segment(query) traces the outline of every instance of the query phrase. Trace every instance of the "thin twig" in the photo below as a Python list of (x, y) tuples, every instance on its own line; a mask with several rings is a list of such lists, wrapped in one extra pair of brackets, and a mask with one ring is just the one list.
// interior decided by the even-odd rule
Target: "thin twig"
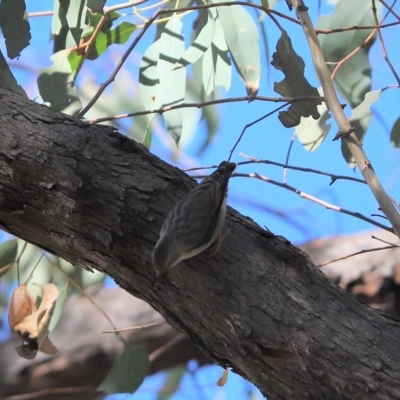
[(110, 117), (105, 117), (86, 120), (91, 123), (97, 123), (125, 118), (151, 114), (159, 114), (181, 108), (202, 108), (206, 106), (219, 104), (239, 102), (259, 100), (257, 101), (276, 102), (274, 103), (287, 102), (293, 103), (299, 101), (306, 101), (317, 100), (324, 101), (323, 97), (316, 96), (288, 97), (277, 97), (255, 96), (244, 96), (240, 97), (221, 99), (206, 101), (199, 103), (183, 103), (176, 105), (163, 107), (155, 110), (148, 110), (130, 113), (122, 114)]
[(258, 119), (246, 125), (245, 126), (242, 131), (230, 152), (228, 159), (229, 162), (231, 158), (234, 151), (241, 140), (246, 130), (250, 127), (259, 122), (283, 108), (292, 103), (290, 102), (286, 102), (286, 103), (280, 106), (269, 113)]
[(331, 185), (337, 180), (348, 180), (364, 184), (366, 184), (365, 180), (353, 177), (342, 175), (338, 175), (327, 172), (309, 168), (303, 167), (294, 166), (286, 164), (284, 164), (269, 160), (262, 160), (254, 158), (243, 153), (240, 153), (240, 156), (244, 157), (249, 159), (250, 161), (239, 162), (238, 165), (242, 165), (256, 163), (260, 163), (273, 165), (288, 169), (301, 171), (304, 172), (308, 172), (322, 175), (329, 176), (332, 180), (330, 184)]
[[(286, 166), (289, 162), (290, 156), (294, 141), (297, 135), (296, 131), (295, 131), (290, 141), (289, 145), (285, 162)], [(285, 166), (283, 173), (283, 182), (287, 183), (287, 169)]]
[(235, 173), (234, 176), (251, 178), (255, 178), (272, 184), (283, 188), (293, 192), (297, 194), (301, 197), (309, 200), (323, 206), (328, 209), (340, 212), (357, 218), (365, 221), (371, 224), (379, 227), (392, 233), (394, 233), (393, 228), (389, 227), (378, 222), (360, 213), (351, 211), (338, 206), (336, 206), (314, 196), (310, 195), (295, 188), (285, 183), (278, 182), (257, 173), (251, 173), (247, 174), (241, 173)]
[[(389, 58), (387, 54), (386, 47), (384, 43), (384, 42), (380, 28), (379, 26), (377, 30), (380, 43), (383, 55), (383, 56), (391, 71), (399, 85), (400, 85), (400, 79)], [(377, 15), (377, 11), (375, 1), (376, 0), (372, 0), (372, 10), (374, 17), (375, 22), (378, 26), (379, 24), (379, 23)]]
[(137, 326), (126, 328), (119, 329), (113, 330), (109, 330), (101, 332), (103, 333), (112, 333), (129, 331), (136, 330), (140, 330), (146, 328), (160, 325), (166, 322), (165, 320), (160, 320), (162, 321), (157, 321), (155, 322)]
[(170, 340), (165, 344), (154, 351), (149, 355), (149, 359), (151, 363), (152, 362), (181, 340), (186, 336), (182, 333), (178, 333), (177, 335)]
[(345, 256), (334, 259), (323, 263), (317, 266), (317, 268), (321, 268), (329, 264), (346, 259), (351, 258), (351, 257), (367, 253), (381, 250), (385, 250), (395, 248), (400, 246), (397, 245), (392, 245), (388, 246), (369, 249), (365, 249), (354, 253), (349, 254)]

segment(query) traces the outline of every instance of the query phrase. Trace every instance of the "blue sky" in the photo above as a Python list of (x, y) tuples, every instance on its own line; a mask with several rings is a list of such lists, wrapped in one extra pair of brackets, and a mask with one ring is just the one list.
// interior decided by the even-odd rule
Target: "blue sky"
[[(229, 204), (243, 214), (250, 217), (263, 227), (268, 227), (273, 233), (282, 235), (295, 244), (326, 236), (354, 233), (373, 228), (364, 221), (326, 209), (310, 202), (284, 189), (250, 178), (233, 178), (230, 183)], [(198, 126), (189, 144), (182, 149), (180, 158), (171, 157), (171, 150), (156, 136), (151, 151), (167, 161), (182, 168), (215, 165), (227, 158), (232, 147), (244, 126), (274, 109), (276, 103), (255, 102), (249, 103), (232, 103), (218, 106), (220, 117), (220, 126), (215, 140), (199, 158), (195, 155), (205, 135), (204, 124)], [(391, 126), (399, 116), (400, 97), (398, 89), (390, 89), (385, 92), (373, 107), (374, 115), (364, 143), (364, 148), (385, 188), (393, 198), (400, 200), (399, 177), (400, 173), (399, 152), (391, 147), (389, 139)], [(329, 187), (330, 178), (302, 172), (288, 171), (288, 183), (296, 188), (334, 204), (369, 216), (378, 212), (378, 206), (367, 186), (346, 181), (339, 181)], [(238, 153), (242, 152), (254, 157), (284, 163), (294, 129), (285, 129), (274, 115), (248, 129), (233, 156), (233, 161), (245, 161)], [(38, 96), (35, 76), (38, 70), (51, 64), (49, 58), (51, 54), (50, 31), (51, 17), (30, 18), (32, 38), (30, 46), (22, 52), (20, 59), (11, 62), (14, 74), (32, 99)], [(326, 171), (337, 174), (361, 177), (360, 171), (349, 169), (341, 154), (339, 142), (331, 141), (338, 128), (331, 119), (332, 129), (327, 140), (313, 153), (307, 152), (296, 139), (292, 149), (289, 164)], [(210, 389), (207, 385), (218, 378), (222, 370), (216, 367), (210, 367), (201, 371), (197, 378), (204, 386), (201, 390), (210, 391), (207, 398), (230, 398), (239, 390), (247, 390), (246, 383), (239, 383), (232, 373), (225, 391), (220, 391), (214, 386)], [(105, 54), (103, 59), (89, 63), (82, 69), (82, 77), (89, 76), (98, 84), (105, 80), (126, 46), (112, 46)], [(370, 53), (373, 70), (373, 89), (381, 88), (396, 82), (383, 58), (380, 46), (377, 40)], [(301, 28), (281, 21), (291, 36), (294, 48), (306, 63), (306, 76), (312, 85), (319, 86)], [(262, 74), (259, 95), (279, 96), (272, 91), (272, 83), (283, 78), (282, 73), (266, 66), (265, 57), (262, 53)], [(275, 166), (257, 165), (240, 166), (237, 172), (256, 172), (282, 182), (283, 170)], [(131, 78), (137, 80), (137, 66), (140, 55), (147, 47), (154, 36), (154, 31), (149, 30), (129, 62)], [(150, 389), (159, 386), (163, 379), (163, 374), (148, 379), (133, 399), (152, 399), (156, 396)], [(384, 34), (390, 58), (395, 67), (399, 65), (400, 56), (395, 43), (397, 33)], [(245, 95), (245, 90), (240, 78), (234, 72), (231, 90), (222, 96), (236, 97)], [(267, 31), (270, 60), (280, 33), (273, 24), (267, 23)], [(49, 0), (36, 1), (31, 0), (27, 2), (28, 12), (51, 10), (53, 2)], [(186, 391), (175, 395), (174, 399), (201, 398), (191, 391), (189, 397)], [(309, 2), (314, 23), (317, 19), (316, 2)], [(193, 17), (183, 19), (186, 32), (190, 32)], [(277, 10), (288, 13), (285, 2), (279, 1)], [(327, 14), (333, 9), (323, 1), (321, 12)], [(194, 384), (188, 374), (181, 386)], [(350, 116), (351, 110), (347, 106), (346, 113)], [(109, 6), (117, 2), (106, 2)], [(0, 46), (4, 53), (4, 43)], [(145, 394), (148, 386), (150, 393)]]

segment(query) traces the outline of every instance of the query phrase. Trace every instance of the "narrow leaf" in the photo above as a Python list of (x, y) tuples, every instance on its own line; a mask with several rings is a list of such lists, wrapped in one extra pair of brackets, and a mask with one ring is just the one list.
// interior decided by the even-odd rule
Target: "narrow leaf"
[[(364, 101), (355, 108), (350, 119), (351, 126), (355, 128), (355, 134), (362, 145), (366, 133), (370, 123), (372, 116), (371, 106), (378, 100), (382, 92), (382, 90), (369, 91), (371, 92), (366, 93)], [(351, 168), (355, 168), (356, 163), (347, 146), (342, 139), (341, 147), (342, 153), (345, 159)]]
[(400, 147), (400, 116), (395, 122), (391, 131), (390, 140), (391, 138), (391, 143), (394, 148), (399, 149)]
[(19, 56), (21, 51), (28, 46), (31, 38), (30, 29), (26, 7), (24, 0), (2, 0), (0, 4), (0, 26), (6, 42), (7, 53), (8, 57), (12, 59)]
[[(159, 93), (160, 89), (157, 65), (161, 44), (161, 40), (156, 40), (145, 52), (140, 63), (139, 74), (139, 92), (145, 110), (151, 110), (160, 109), (162, 102)], [(149, 114), (147, 116), (149, 122), (153, 119), (153, 115)]]
[[(184, 51), (184, 40), (181, 34), (182, 24), (178, 17), (174, 14), (165, 27), (161, 35), (160, 42), (160, 57), (157, 64), (160, 85), (159, 96), (163, 107), (181, 104), (184, 102), (185, 94), (186, 72), (186, 68), (174, 69), (174, 65), (181, 57)], [(169, 133), (175, 141), (178, 146), (182, 131), (183, 119), (183, 109), (178, 109), (163, 113), (164, 122)]]
[(14, 262), (17, 256), (18, 244), (16, 239), (11, 239), (0, 244), (0, 268), (4, 267)]
[[(335, 82), (340, 93), (350, 104), (354, 108), (362, 102), (366, 93), (371, 90), (371, 66), (368, 58), (368, 54), (374, 40), (370, 40), (367, 45), (363, 45), (364, 41), (371, 33), (373, 29), (355, 29), (350, 31), (339, 32), (327, 35), (320, 35), (319, 38), (326, 61), (329, 61), (328, 67), (333, 71), (335, 64), (345, 58), (358, 47), (362, 45), (364, 46), (348, 59), (335, 76)], [(363, 0), (354, 0), (350, 1), (341, 1), (337, 3), (334, 13), (325, 17), (321, 17), (318, 23), (318, 29), (331, 29), (346, 26), (370, 26), (375, 24), (370, 2)], [(379, 20), (382, 10), (382, 3), (376, 2), (377, 13)]]
[(175, 68), (192, 64), (198, 60), (210, 46), (214, 38), (215, 30), (215, 21), (208, 13), (208, 17), (206, 25), (202, 28), (200, 32), (194, 41), (191, 45), (185, 52), (177, 63)]
[(146, 376), (150, 365), (148, 355), (145, 349), (141, 346), (140, 346), (133, 350), (127, 343), (124, 343), (124, 347), (122, 353), (117, 356), (107, 376), (97, 389), (99, 391), (104, 391), (110, 394), (119, 393), (133, 393), (138, 389)]
[[(260, 54), (257, 28), (251, 16), (242, 6), (223, 6), (218, 8), (217, 13), (223, 29), (225, 38), (236, 69), (244, 81), (248, 95), (256, 95), (259, 89), (260, 71)], [(214, 3), (222, 2), (219, 0), (214, 0)]]
[(187, 371), (186, 367), (182, 365), (177, 366), (166, 371), (168, 375), (163, 384), (162, 389), (157, 398), (157, 400), (169, 400), (178, 390), (181, 382), (184, 375)]

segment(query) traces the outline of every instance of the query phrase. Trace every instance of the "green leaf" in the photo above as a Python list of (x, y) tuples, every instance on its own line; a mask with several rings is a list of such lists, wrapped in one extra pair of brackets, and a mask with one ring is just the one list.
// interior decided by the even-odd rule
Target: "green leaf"
[[(362, 145), (366, 133), (370, 123), (372, 116), (372, 112), (370, 108), (379, 98), (382, 92), (382, 90), (369, 91), (371, 92), (366, 93), (364, 101), (358, 106), (354, 109), (351, 117), (349, 120), (351, 126), (355, 128), (355, 134)], [(351, 168), (355, 168), (356, 163), (347, 146), (342, 139), (341, 147), (342, 153), (345, 159)]]
[(72, 115), (81, 109), (81, 104), (76, 87), (73, 84), (73, 77), (68, 58), (69, 50), (65, 50), (54, 54), (51, 58), (53, 65), (47, 68), (42, 69), (38, 77), (38, 86), (40, 94), (44, 102), (48, 102), (53, 109), (63, 111)]
[(19, 56), (21, 51), (28, 46), (31, 38), (30, 29), (26, 7), (24, 0), (2, 0), (0, 4), (0, 26), (5, 39), (8, 57), (12, 59)]
[[(151, 125), (151, 121), (150, 119), (146, 128), (145, 133), (143, 138), (142, 143), (146, 148), (150, 149), (152, 137), (152, 133), (150, 123)], [(154, 117), (154, 113), (152, 116)]]
[[(304, 75), (304, 71), (305, 65), (303, 59), (296, 54), (292, 46), (292, 42), (286, 32), (283, 32), (277, 44), (276, 51), (273, 55), (273, 59), (271, 63), (276, 69), (280, 70), (284, 73), (285, 77), (282, 81), (274, 84), (274, 91), (286, 97), (319, 96), (318, 90), (314, 87), (310, 85)], [(297, 126), (300, 122), (300, 118), (312, 116), (314, 119), (318, 119), (320, 115), (316, 107), (322, 102), (308, 100), (306, 101), (299, 101), (291, 104), (288, 110), (280, 112), (278, 117), (282, 124), (287, 128)]]
[(99, 391), (104, 391), (110, 394), (119, 393), (133, 393), (138, 389), (145, 378), (147, 374), (150, 364), (147, 352), (142, 346), (138, 346), (136, 349), (132, 349), (127, 343), (124, 343), (124, 347), (122, 353), (117, 356), (107, 376), (97, 389)]
[[(96, 59), (105, 52), (108, 47), (114, 44), (124, 44), (128, 40), (132, 33), (136, 30), (137, 26), (128, 22), (122, 22), (121, 24), (111, 30), (107, 29), (100, 31), (96, 37), (95, 41), (90, 50), (86, 58), (90, 60)], [(77, 51), (73, 51), (68, 55), (68, 59), (70, 63), (72, 72), (76, 70), (80, 64), (83, 55), (77, 53)], [(88, 38), (93, 34), (93, 29), (92, 29), (86, 33), (82, 36), (83, 38), (88, 37)]]
[(106, 2), (106, 0), (87, 0), (87, 7), (94, 11), (98, 13), (103, 14), (103, 8)]
[(0, 244), (0, 268), (2, 268), (14, 262), (17, 256), (18, 244), (17, 239), (11, 239)]
[(18, 84), (11, 71), (1, 51), (0, 52), (0, 87), (2, 87), (13, 91), (21, 94), (27, 97), (26, 93), (25, 92), (22, 87)]
[(208, 15), (207, 22), (191, 45), (185, 52), (177, 63), (175, 68), (192, 64), (198, 60), (205, 52), (210, 47), (212, 42), (214, 38), (215, 30), (215, 22), (211, 15), (207, 14)]
[[(175, 13), (165, 26), (160, 38), (160, 55), (157, 66), (160, 85), (159, 96), (163, 107), (183, 104), (185, 96), (186, 72), (186, 68), (174, 69), (174, 64), (180, 59), (184, 52), (184, 39), (180, 32), (182, 28), (182, 23)], [(169, 133), (175, 141), (178, 147), (182, 131), (183, 121), (183, 109), (177, 109), (163, 113), (165, 125)]]
[[(256, 95), (259, 89), (260, 71), (260, 54), (257, 28), (250, 14), (241, 6), (222, 6), (217, 9), (218, 16), (224, 33), (225, 39), (227, 44), (235, 66), (238, 72), (244, 81), (246, 89), (248, 95)], [(218, 3), (222, 0), (214, 0), (213, 3)]]
[(392, 146), (397, 149), (399, 149), (400, 147), (400, 116), (395, 122), (391, 131), (390, 137)]
[[(374, 40), (370, 40), (367, 45), (365, 45), (354, 54), (339, 70), (334, 79), (336, 85), (342, 97), (346, 99), (353, 108), (360, 104), (363, 100), (366, 93), (371, 90), (371, 66), (368, 59), (368, 54)], [(318, 23), (318, 29), (329, 29), (352, 26), (366, 26), (375, 25), (370, 2), (363, 0), (354, 0), (350, 1), (342, 1), (337, 4), (334, 13), (325, 17), (321, 17)], [(354, 30), (341, 32), (325, 35), (319, 35), (319, 38), (325, 58), (327, 62), (336, 63), (343, 59), (359, 46), (361, 46), (372, 31), (372, 29), (356, 29)], [(381, 15), (382, 5), (380, 2), (376, 2), (376, 6), (379, 20)], [(332, 72), (336, 65), (327, 64)]]
[[(161, 40), (156, 40), (145, 52), (140, 63), (139, 74), (139, 92), (145, 110), (152, 110), (159, 109), (162, 105), (160, 96), (159, 94), (160, 88), (157, 65), (161, 46)], [(149, 114), (147, 116), (149, 122), (153, 119), (153, 115)]]
[[(306, 150), (311, 152), (316, 150), (324, 140), (329, 132), (332, 124), (327, 124), (327, 121), (331, 116), (325, 102), (322, 102), (317, 108), (321, 118), (315, 119), (311, 117), (301, 117), (301, 122), (296, 128), (296, 132), (299, 139), (301, 143)], [(317, 90), (320, 96), (323, 96), (323, 91), (321, 87)]]
[(85, 26), (86, 11), (85, 0), (58, 0), (60, 4), (60, 7), (65, 15), (68, 27), (76, 44), (79, 45), (84, 26)]
[(177, 391), (184, 375), (187, 371), (186, 367), (182, 365), (177, 366), (166, 371), (168, 375), (167, 376), (163, 384), (163, 390), (158, 394), (157, 400), (169, 400)]

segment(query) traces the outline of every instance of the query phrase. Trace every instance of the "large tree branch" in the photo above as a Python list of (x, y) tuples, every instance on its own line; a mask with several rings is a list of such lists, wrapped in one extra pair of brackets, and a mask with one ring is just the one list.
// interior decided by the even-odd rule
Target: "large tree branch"
[(352, 398), (365, 399), (395, 398), (400, 394), (400, 345), (396, 339), (400, 324), (362, 304), (329, 281), (310, 261), (306, 255), (283, 238), (272, 235), (233, 210), (229, 210), (226, 224), (231, 233), (224, 242), (221, 251), (211, 259), (204, 253), (177, 266), (159, 286), (155, 287), (155, 275), (151, 263), (151, 253), (164, 217), (175, 202), (196, 185), (189, 177), (150, 154), (144, 147), (114, 132), (109, 127), (88, 125), (0, 89), (0, 107), (2, 118), (0, 161), (0, 224), (4, 229), (78, 265), (88, 265), (112, 276), (121, 287), (152, 305), (176, 328), (187, 333), (192, 341), (217, 363), (228, 366), (257, 385), (271, 399), (327, 398), (332, 399)]

